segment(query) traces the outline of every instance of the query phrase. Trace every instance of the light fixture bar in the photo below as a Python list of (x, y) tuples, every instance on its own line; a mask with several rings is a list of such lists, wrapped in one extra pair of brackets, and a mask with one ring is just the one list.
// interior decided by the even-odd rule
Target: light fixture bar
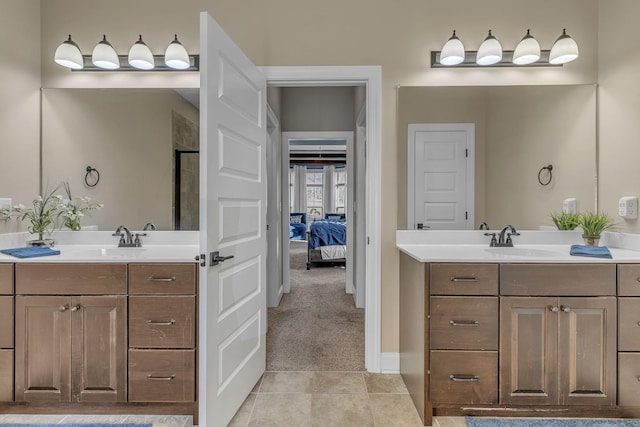
[(476, 51), (466, 51), (464, 61), (456, 65), (444, 65), (440, 63), (440, 51), (431, 51), (431, 68), (485, 68), (508, 67), (518, 68), (533, 67), (562, 67), (562, 64), (550, 64), (549, 61), (550, 50), (542, 50), (541, 55), (539, 60), (533, 63), (524, 65), (517, 65), (512, 62), (514, 50), (509, 51), (505, 50), (501, 61), (492, 65), (478, 65), (476, 62)]
[(155, 66), (154, 70), (144, 70), (133, 67), (128, 63), (128, 55), (117, 55), (120, 63), (120, 68), (116, 70), (110, 70), (97, 67), (92, 62), (92, 55), (82, 55), (83, 59), (84, 67), (83, 69), (72, 69), (73, 72), (118, 72), (125, 71), (148, 72), (167, 71), (172, 72), (195, 71), (199, 71), (199, 55), (189, 55), (190, 67), (182, 70), (175, 69), (167, 66), (164, 60), (164, 55), (153, 55)]

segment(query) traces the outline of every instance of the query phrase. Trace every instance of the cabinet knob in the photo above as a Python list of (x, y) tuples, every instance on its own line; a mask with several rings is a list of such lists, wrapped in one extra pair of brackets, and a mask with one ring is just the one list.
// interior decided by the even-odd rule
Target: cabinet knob
[(70, 308), (70, 311), (75, 312), (77, 311), (82, 307), (78, 304), (75, 305)]
[(66, 305), (62, 305), (58, 307), (58, 311), (63, 312), (65, 312), (68, 308), (68, 306)]
[(556, 306), (550, 306), (549, 309), (550, 311), (555, 313), (559, 312), (559, 308)]
[(567, 306), (562, 306), (561, 308), (564, 313), (568, 313), (571, 312), (571, 308)]

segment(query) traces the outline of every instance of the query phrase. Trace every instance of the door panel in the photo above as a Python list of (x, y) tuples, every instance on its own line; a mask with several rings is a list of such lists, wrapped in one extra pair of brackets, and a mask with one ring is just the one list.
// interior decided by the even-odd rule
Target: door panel
[[(265, 370), (266, 310), (266, 79), (207, 13), (201, 13), (201, 184), (201, 250), (207, 257), (206, 270), (201, 273), (200, 290), (201, 342), (200, 355), (200, 420), (208, 426), (226, 426)], [(210, 264), (212, 251), (218, 251), (221, 257), (234, 257), (215, 265)]]
[(70, 367), (71, 335), (70, 298), (54, 296), (17, 296), (16, 300), (15, 375), (15, 387), (16, 401), (34, 401), (67, 402), (71, 400), (71, 374)]
[(127, 335), (126, 306), (126, 296), (102, 296), (100, 297), (74, 297), (71, 304), (72, 334), (72, 402), (126, 402), (126, 373)]
[(575, 405), (616, 405), (616, 336), (617, 332), (616, 317), (616, 297), (603, 297), (601, 298), (560, 298), (559, 360), (565, 363), (559, 370), (560, 404)]
[(557, 307), (557, 298), (526, 298), (509, 297), (501, 298), (500, 359), (500, 404), (555, 404), (557, 400), (557, 341), (558, 313), (551, 311), (552, 307)]

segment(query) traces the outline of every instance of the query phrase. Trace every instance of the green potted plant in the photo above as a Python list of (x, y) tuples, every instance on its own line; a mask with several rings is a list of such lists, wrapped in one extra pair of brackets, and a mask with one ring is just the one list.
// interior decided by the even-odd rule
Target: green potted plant
[(602, 232), (606, 230), (613, 229), (617, 226), (617, 223), (605, 213), (589, 212), (584, 212), (579, 215), (579, 225), (583, 231), (583, 237), (586, 245), (593, 245), (597, 246)]
[(550, 216), (553, 222), (558, 229), (559, 230), (574, 230), (579, 224), (580, 218), (580, 214), (570, 214), (563, 212), (561, 213), (551, 213)]

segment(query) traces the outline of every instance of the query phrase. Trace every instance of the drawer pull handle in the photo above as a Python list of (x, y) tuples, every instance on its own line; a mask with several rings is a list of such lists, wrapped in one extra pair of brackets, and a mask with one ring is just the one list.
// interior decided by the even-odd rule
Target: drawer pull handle
[(478, 282), (478, 278), (476, 277), (450, 277), (450, 281), (453, 282)]
[(177, 322), (173, 319), (169, 320), (171, 321), (161, 321), (147, 320), (146, 323), (150, 325), (159, 325), (170, 326), (175, 324)]
[(449, 376), (450, 380), (456, 382), (477, 382), (481, 379), (477, 376), (467, 375), (455, 375), (453, 374)]
[(146, 279), (149, 281), (158, 282), (173, 282), (177, 280), (178, 279), (174, 276), (168, 277), (158, 277), (150, 276)]
[(450, 320), (450, 322), (449, 322), (451, 326), (472, 327), (478, 327), (480, 323), (479, 321), (462, 321)]
[(174, 379), (175, 379), (176, 375), (174, 374), (173, 374), (169, 376), (154, 376), (150, 374), (146, 376), (148, 380), (166, 381), (170, 381)]

